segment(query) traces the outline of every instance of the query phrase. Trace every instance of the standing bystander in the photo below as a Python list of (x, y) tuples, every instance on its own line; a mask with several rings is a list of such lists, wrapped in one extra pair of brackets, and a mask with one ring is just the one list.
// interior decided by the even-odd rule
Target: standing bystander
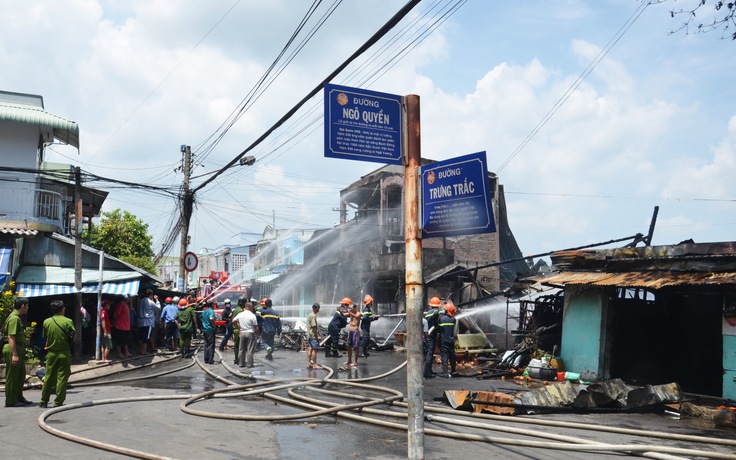
[(260, 334), (257, 319), (254, 312), (254, 308), (252, 302), (246, 302), (244, 309), (233, 318), (233, 324), (240, 337), (238, 354), (239, 358), (239, 366), (251, 368), (254, 366), (253, 357), (256, 345), (256, 335)]
[(151, 348), (151, 353), (155, 353), (156, 351), (153, 335), (154, 328), (156, 323), (155, 319), (157, 310), (160, 310), (160, 304), (158, 298), (151, 289), (147, 289), (143, 298), (139, 301), (139, 328), (140, 354), (147, 354), (149, 345)]
[(131, 321), (129, 307), (125, 298), (120, 298), (113, 308), (112, 333), (112, 337), (117, 353), (119, 359), (125, 359), (131, 357), (132, 355), (129, 351), (128, 345), (130, 341), (130, 333)]
[(319, 329), (317, 316), (321, 307), (319, 303), (314, 303), (312, 306), (312, 312), (310, 312), (307, 318), (307, 354), (308, 362), (307, 367), (308, 369), (315, 368), (322, 368), (317, 363), (317, 351), (320, 345), (319, 343), (321, 338), (319, 333)]
[(347, 312), (350, 319), (349, 324), (349, 329), (347, 341), (348, 360), (344, 364), (354, 367), (357, 367), (359, 354), (358, 349), (359, 351), (360, 336), (359, 327), (362, 315), (358, 310), (356, 304), (352, 304)]
[(205, 364), (214, 364), (215, 332), (215, 325), (214, 306), (212, 300), (208, 300), (205, 304), (205, 306), (201, 314), (202, 327), (201, 328), (203, 332), (205, 345), (204, 354), (204, 360)]
[(176, 316), (178, 309), (177, 305), (174, 304), (174, 299), (167, 297), (165, 300), (165, 305), (162, 310), (160, 322), (163, 324), (165, 331), (165, 346), (168, 351), (174, 351), (177, 347), (175, 339), (176, 338), (177, 326), (174, 320)]
[(100, 340), (101, 356), (103, 362), (107, 363), (111, 362), (109, 358), (109, 354), (112, 348), (112, 340), (111, 323), (109, 315), (109, 310), (112, 302), (108, 299), (106, 299), (101, 301), (100, 322), (102, 336)]

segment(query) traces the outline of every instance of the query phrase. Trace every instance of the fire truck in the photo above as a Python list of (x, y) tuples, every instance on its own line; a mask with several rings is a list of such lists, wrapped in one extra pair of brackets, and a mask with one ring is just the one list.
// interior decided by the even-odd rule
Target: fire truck
[(222, 313), (225, 299), (229, 299), (233, 309), (235, 308), (239, 299), (243, 297), (249, 298), (249, 291), (240, 285), (231, 285), (228, 279), (228, 273), (224, 271), (211, 271), (209, 276), (200, 276), (198, 282), (196, 293), (196, 299), (201, 297), (205, 303), (210, 300), (214, 301), (215, 324), (218, 331), (223, 330), (226, 323), (222, 318)]

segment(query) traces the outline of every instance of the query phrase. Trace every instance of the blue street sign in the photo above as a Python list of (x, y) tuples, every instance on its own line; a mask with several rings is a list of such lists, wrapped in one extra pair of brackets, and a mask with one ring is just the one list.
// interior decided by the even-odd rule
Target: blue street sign
[(401, 118), (402, 96), (395, 95), (329, 84), (325, 84), (324, 96), (325, 126), (325, 157), (329, 157), (388, 164), (403, 164), (401, 150), (401, 137), (402, 125)]
[(480, 152), (424, 166), (420, 170), (421, 176), (422, 216), (422, 237), (437, 237), (496, 232), (487, 170), (486, 152)]

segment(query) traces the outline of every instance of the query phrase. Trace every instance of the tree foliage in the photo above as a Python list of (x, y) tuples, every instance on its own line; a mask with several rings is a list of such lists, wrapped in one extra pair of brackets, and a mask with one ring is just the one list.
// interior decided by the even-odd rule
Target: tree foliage
[(89, 233), (89, 239), (86, 230), (83, 235), (83, 240), (88, 242), (93, 247), (99, 249), (110, 255), (149, 272), (155, 272), (155, 267), (152, 261), (154, 254), (152, 247), (152, 237), (148, 232), (148, 225), (129, 212), (118, 209), (111, 212), (104, 213), (98, 225), (92, 224)]
[[(689, 2), (690, 7), (686, 8), (673, 9), (669, 11), (671, 18), (679, 18), (685, 20), (677, 28), (671, 31), (672, 34), (683, 32), (686, 34), (693, 33), (703, 33), (721, 30), (723, 38), (729, 37), (732, 40), (736, 40), (736, 19), (734, 15), (736, 12), (736, 2), (731, 1), (711, 0), (683, 0), (683, 2)], [(654, 3), (664, 3), (670, 1), (678, 2), (675, 0), (642, 0)]]

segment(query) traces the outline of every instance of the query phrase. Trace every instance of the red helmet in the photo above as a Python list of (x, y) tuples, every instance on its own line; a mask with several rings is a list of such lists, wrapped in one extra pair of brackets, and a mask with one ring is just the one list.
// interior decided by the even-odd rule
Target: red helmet
[(171, 297), (166, 297), (165, 302), (167, 304), (172, 303), (173, 301)]
[(197, 302), (200, 302), (204, 300), (204, 297), (202, 296), (198, 296), (196, 299)]
[(441, 302), (439, 298), (439, 297), (434, 296), (436, 297), (432, 297), (429, 302), (429, 306), (435, 307), (439, 307), (441, 306)]
[(456, 312), (456, 308), (453, 303), (449, 301), (445, 304), (444, 308), (447, 314), (452, 317), (454, 316)]
[(342, 299), (340, 303), (343, 305), (348, 305), (352, 304), (352, 300), (350, 298), (346, 297)]
[(180, 299), (178, 305), (180, 307), (185, 307), (189, 304), (188, 303), (186, 299)]
[(370, 295), (366, 295), (364, 298), (363, 302), (366, 304), (372, 303), (374, 299)]

